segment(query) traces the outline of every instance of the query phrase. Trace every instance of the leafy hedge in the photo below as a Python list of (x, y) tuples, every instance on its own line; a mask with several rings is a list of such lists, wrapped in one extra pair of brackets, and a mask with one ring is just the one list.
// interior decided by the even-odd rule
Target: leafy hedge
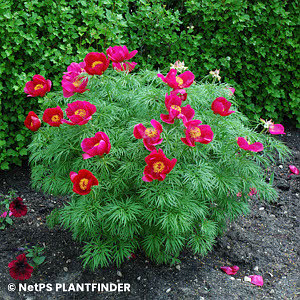
[(0, 128), (0, 169), (7, 169), (10, 163), (20, 164), (22, 156), (28, 155), (25, 147), (28, 143), (30, 134), (22, 125), (27, 111), (38, 108), (38, 99), (27, 98), (23, 91), (24, 84), (35, 74), (41, 74), (54, 82), (53, 90), (59, 90), (62, 73), (75, 58), (82, 58), (90, 51), (102, 51), (109, 46), (125, 44), (131, 49), (139, 49), (139, 57), (135, 61), (143, 66), (157, 68), (161, 66), (169, 67), (169, 63), (179, 59), (191, 66), (197, 78), (203, 77), (211, 70), (216, 68), (221, 69), (222, 80), (230, 83), (237, 89), (236, 94), (240, 100), (242, 109), (251, 117), (273, 118), (276, 122), (300, 120), (296, 90), (299, 84), (295, 81), (300, 72), (296, 70), (296, 54), (299, 49), (295, 38), (298, 15), (296, 1), (286, 1), (278, 0), (259, 2), (231, 0), (174, 1), (146, 0), (139, 1), (121, 0), (63, 0), (23, 1), (5, 0), (0, 2), (0, 18), (1, 50), (0, 73), (1, 77), (0, 88), (1, 117)]

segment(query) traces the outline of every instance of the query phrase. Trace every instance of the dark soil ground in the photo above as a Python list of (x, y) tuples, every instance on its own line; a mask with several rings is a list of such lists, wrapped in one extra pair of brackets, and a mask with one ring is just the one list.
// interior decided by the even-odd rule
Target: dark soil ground
[[(61, 205), (67, 199), (48, 196), (33, 191), (30, 187), (30, 171), (27, 166), (0, 173), (0, 193), (7, 194), (10, 189), (15, 189), (28, 207), (28, 213), (25, 217), (16, 219), (13, 225), (0, 232), (0, 299), (106, 299), (295, 299), (300, 296), (297, 292), (297, 283), (299, 271), (299, 221), (297, 217), (299, 210), (300, 176), (292, 176), (288, 178), (288, 164), (293, 164), (300, 168), (300, 131), (290, 130), (281, 138), (293, 151), (293, 158), (283, 165), (275, 164), (275, 182), (280, 196), (277, 203), (265, 203), (255, 199), (251, 200), (252, 212), (231, 224), (225, 234), (219, 238), (212, 252), (205, 257), (195, 256), (188, 251), (181, 254), (181, 264), (173, 267), (165, 266), (157, 266), (147, 260), (142, 253), (136, 253), (137, 258), (129, 260), (119, 268), (111, 267), (100, 269), (96, 271), (82, 270), (80, 258), (80, 246), (73, 241), (70, 233), (59, 228), (49, 230), (45, 223), (46, 217), (54, 207)], [(45, 291), (41, 292), (8, 292), (8, 283), (14, 283), (18, 286), (19, 282), (10, 277), (7, 266), (19, 253), (17, 247), (38, 245), (46, 245), (46, 260), (26, 283), (30, 284), (41, 283), (82, 283), (131, 283), (131, 292), (109, 293), (87, 292), (81, 293)], [(264, 280), (264, 287), (255, 286), (244, 280), (244, 276), (253, 274), (262, 275)], [(222, 265), (236, 265), (241, 268), (236, 275), (230, 276), (219, 270)]]

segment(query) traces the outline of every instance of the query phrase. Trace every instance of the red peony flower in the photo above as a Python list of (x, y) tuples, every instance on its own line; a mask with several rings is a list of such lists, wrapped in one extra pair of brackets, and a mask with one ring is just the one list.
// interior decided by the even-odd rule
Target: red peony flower
[(26, 83), (24, 90), (25, 93), (29, 95), (26, 97), (34, 97), (41, 96), (41, 97), (45, 96), (46, 93), (50, 91), (52, 83), (50, 80), (46, 80), (43, 76), (37, 74), (33, 76), (33, 80)]
[(62, 118), (62, 122), (71, 125), (83, 125), (87, 123), (91, 118), (92, 120), (92, 116), (96, 111), (96, 106), (86, 101), (75, 101), (75, 102), (68, 104), (68, 106), (66, 110), (66, 113), (71, 122), (67, 120), (63, 119)]
[(222, 97), (218, 97), (212, 102), (211, 109), (213, 110), (214, 114), (218, 114), (222, 116), (227, 116), (235, 112), (236, 111), (229, 111), (229, 110), (231, 106), (231, 102), (226, 99), (227, 98)]
[(110, 62), (107, 58), (104, 53), (92, 52), (90, 53), (88, 53), (84, 59), (85, 65), (85, 69), (88, 74), (93, 75), (102, 75), (104, 72), (108, 67)]
[(94, 137), (90, 138), (86, 138), (82, 141), (81, 146), (83, 151), (87, 153), (82, 154), (83, 158), (83, 159), (87, 159), (93, 157), (97, 155), (102, 156), (106, 153), (107, 154), (109, 153), (111, 149), (111, 145), (109, 139), (109, 137), (103, 132), (97, 132)]
[(17, 256), (16, 260), (11, 261), (8, 265), (9, 269), (9, 274), (10, 272), (11, 277), (17, 280), (25, 280), (30, 278), (32, 274), (33, 270), (33, 267), (28, 264), (27, 261), (26, 255), (24, 253)]
[(23, 204), (23, 199), (19, 197), (17, 197), (11, 202), (9, 206), (9, 210), (11, 211), (13, 216), (17, 217), (21, 217), (26, 215), (27, 213), (27, 209), (26, 205)]
[(170, 93), (170, 94), (174, 94), (178, 96), (182, 101), (185, 101), (187, 98), (187, 93), (185, 89), (174, 89), (176, 90), (172, 90)]
[(195, 147), (195, 142), (198, 142), (203, 144), (207, 144), (211, 142), (213, 138), (213, 133), (210, 126), (208, 125), (198, 125), (202, 123), (200, 120), (192, 120), (185, 123), (186, 128), (185, 133), (186, 137), (181, 139), (182, 142), (191, 147)]
[(190, 87), (191, 85), (194, 81), (195, 77), (193, 73), (189, 71), (185, 71), (185, 72), (177, 76), (176, 77), (177, 71), (178, 70), (172, 69), (171, 69), (165, 77), (161, 74), (157, 74), (157, 76), (163, 80), (163, 82), (167, 83), (171, 88), (176, 89), (181, 89)]
[(24, 125), (29, 129), (32, 131), (37, 131), (41, 126), (41, 122), (37, 115), (32, 111), (30, 111), (27, 116), (24, 122)]
[(51, 126), (55, 127), (59, 127), (62, 123), (63, 116), (63, 112), (61, 108), (58, 106), (54, 108), (47, 108), (44, 112), (43, 117), (43, 121)]
[(163, 139), (160, 138), (160, 134), (161, 134), (163, 130), (162, 126), (159, 122), (154, 119), (151, 120), (151, 126), (152, 124), (153, 128), (146, 128), (142, 123), (135, 125), (133, 133), (135, 138), (138, 139), (143, 139), (144, 144), (147, 150), (152, 151), (156, 150), (155, 146), (162, 143)]
[(129, 62), (125, 61), (127, 62), (117, 63), (112, 63), (113, 68), (117, 71), (119, 72), (124, 71), (129, 73), (130, 72), (134, 69), (137, 64), (138, 63), (133, 62)]
[(61, 83), (62, 85), (63, 91), (63, 95), (66, 99), (72, 96), (76, 93), (83, 93), (89, 90), (86, 87), (88, 83), (88, 78), (81, 77), (81, 76), (82, 75), (71, 72), (63, 76), (63, 79)]
[(249, 144), (245, 138), (241, 137), (239, 137), (238, 139), (237, 137), (237, 142), (240, 148), (248, 151), (257, 152), (263, 151), (263, 144), (259, 142), (256, 142), (252, 144)]
[(176, 95), (171, 93), (170, 95), (166, 94), (165, 101), (165, 105), (169, 113), (168, 115), (162, 114), (160, 116), (162, 121), (169, 124), (173, 124), (175, 119), (183, 119), (184, 123), (193, 119), (195, 112), (191, 107), (190, 105), (184, 106), (186, 107), (181, 107), (182, 103), (182, 100)]
[(80, 169), (82, 170), (79, 170), (78, 174), (74, 172), (70, 172), (70, 178), (73, 184), (73, 191), (78, 194), (81, 195), (86, 195), (90, 193), (91, 191), (91, 187), (99, 184), (98, 181), (94, 175), (89, 171), (85, 169)]
[(113, 46), (115, 47), (110, 47), (106, 50), (107, 56), (111, 59), (113, 63), (118, 63), (122, 62), (126, 60), (129, 60), (135, 56), (138, 52), (137, 50), (133, 50), (133, 51), (129, 53), (129, 51), (126, 46)]
[(162, 149), (152, 151), (145, 159), (147, 165), (144, 170), (144, 175), (142, 179), (147, 182), (151, 182), (156, 179), (160, 181), (163, 181), (168, 173), (172, 172), (171, 171), (174, 167), (177, 161), (177, 159), (173, 158), (172, 160), (168, 159), (163, 152)]
[(237, 266), (227, 267), (229, 266), (222, 266), (224, 267), (219, 268), (227, 274), (230, 275), (235, 275), (239, 269), (239, 267)]

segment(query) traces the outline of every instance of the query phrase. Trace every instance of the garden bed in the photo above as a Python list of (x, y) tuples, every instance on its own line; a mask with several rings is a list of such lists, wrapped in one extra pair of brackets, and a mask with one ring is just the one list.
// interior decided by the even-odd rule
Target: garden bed
[[(28, 212), (25, 217), (14, 219), (14, 224), (1, 232), (0, 239), (0, 299), (145, 299), (293, 299), (297, 297), (296, 285), (299, 267), (299, 233), (297, 215), (299, 211), (300, 185), (300, 177), (294, 175), (288, 178), (290, 163), (299, 167), (300, 157), (300, 132), (293, 130), (287, 130), (287, 134), (281, 138), (294, 151), (292, 160), (283, 165), (279, 164), (273, 166), (275, 171), (274, 182), (278, 189), (280, 196), (277, 203), (263, 203), (256, 198), (251, 200), (251, 213), (233, 222), (224, 235), (218, 239), (213, 251), (205, 257), (195, 256), (190, 252), (183, 252), (180, 257), (181, 261), (179, 265), (172, 267), (166, 265), (158, 266), (152, 263), (140, 252), (136, 253), (136, 258), (131, 258), (119, 268), (115, 267), (102, 268), (95, 271), (83, 270), (79, 257), (81, 245), (74, 242), (70, 233), (57, 227), (51, 230), (46, 225), (46, 218), (53, 208), (62, 206), (68, 199), (48, 196), (36, 192), (30, 188), (30, 171), (26, 163), (23, 167), (0, 173), (0, 193), (7, 194), (10, 189), (14, 189), (28, 207)], [(44, 283), (114, 283), (121, 282), (131, 284), (131, 292), (109, 293), (88, 292), (84, 293), (44, 291), (40, 292), (8, 292), (8, 283), (19, 283), (10, 277), (7, 266), (20, 252), (15, 248), (37, 245), (46, 246), (46, 259), (44, 264), (40, 266), (26, 282), (27, 284)], [(244, 276), (253, 274), (262, 275), (264, 280), (264, 287), (258, 287), (244, 281)], [(236, 265), (241, 268), (235, 276), (224, 274), (219, 268), (225, 265)]]

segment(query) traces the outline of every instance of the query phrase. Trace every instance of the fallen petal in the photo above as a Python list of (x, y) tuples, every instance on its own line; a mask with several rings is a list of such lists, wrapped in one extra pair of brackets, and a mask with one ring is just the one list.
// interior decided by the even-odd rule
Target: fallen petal
[(230, 267), (228, 266), (222, 266), (224, 267), (219, 268), (227, 274), (230, 275), (235, 275), (239, 269), (239, 267), (237, 266)]
[(263, 280), (262, 276), (258, 275), (252, 275), (248, 276), (251, 278), (251, 283), (258, 286), (263, 286)]

